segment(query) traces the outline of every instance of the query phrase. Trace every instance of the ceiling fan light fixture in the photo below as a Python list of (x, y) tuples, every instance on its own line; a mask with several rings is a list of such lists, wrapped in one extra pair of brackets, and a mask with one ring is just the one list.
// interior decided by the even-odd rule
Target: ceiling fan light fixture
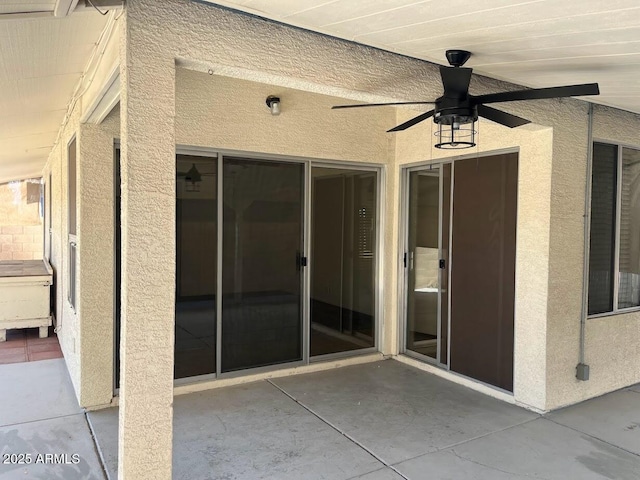
[(475, 127), (475, 120), (470, 122), (463, 122), (453, 121), (449, 124), (441, 123), (437, 123), (438, 129), (433, 135), (437, 137), (437, 142), (434, 146), (440, 149), (464, 149), (476, 146), (475, 139), (476, 132)]
[(185, 176), (186, 190), (188, 192), (200, 192), (200, 184), (202, 180), (201, 175), (197, 169), (195, 163), (194, 163)]

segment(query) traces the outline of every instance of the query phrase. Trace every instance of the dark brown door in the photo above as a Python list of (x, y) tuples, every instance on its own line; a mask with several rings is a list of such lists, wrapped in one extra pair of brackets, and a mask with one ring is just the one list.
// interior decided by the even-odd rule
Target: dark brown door
[(454, 183), (451, 282), (451, 367), (454, 371), (509, 391), (513, 389), (515, 261), (517, 198), (518, 155), (513, 153), (459, 161), (454, 165)]

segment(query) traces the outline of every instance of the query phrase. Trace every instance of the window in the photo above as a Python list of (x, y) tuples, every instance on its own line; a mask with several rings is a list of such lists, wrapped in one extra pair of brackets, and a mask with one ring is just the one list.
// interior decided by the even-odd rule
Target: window
[(593, 148), (591, 200), (589, 270), (588, 311), (589, 315), (615, 312), (640, 306), (640, 150), (610, 144), (594, 143)]
[(77, 231), (77, 204), (76, 200), (77, 150), (75, 136), (68, 145), (68, 235), (68, 280), (69, 284), (68, 295), (68, 299), (75, 311), (77, 304), (77, 294), (76, 290), (77, 286), (77, 239), (76, 235)]

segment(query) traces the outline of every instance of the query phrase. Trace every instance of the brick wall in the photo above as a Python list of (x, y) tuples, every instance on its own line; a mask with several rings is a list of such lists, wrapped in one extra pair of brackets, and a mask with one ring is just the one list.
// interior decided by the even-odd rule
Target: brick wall
[(39, 202), (40, 190), (39, 179), (25, 180), (0, 184), (0, 260), (22, 260), (41, 259), (43, 255), (43, 228)]
[(42, 225), (28, 226), (18, 226), (6, 225), (0, 227), (0, 260), (22, 260), (41, 259), (43, 252), (43, 229)]

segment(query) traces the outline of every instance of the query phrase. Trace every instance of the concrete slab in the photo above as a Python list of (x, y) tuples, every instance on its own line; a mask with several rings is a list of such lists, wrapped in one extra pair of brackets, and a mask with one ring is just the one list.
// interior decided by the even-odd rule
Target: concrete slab
[(639, 393), (640, 393), (640, 384), (636, 384), (636, 385), (630, 387), (629, 390)]
[(480, 464), (474, 461), (468, 460), (449, 450), (443, 450), (415, 458), (396, 465), (405, 477), (411, 479), (429, 478), (431, 480), (508, 480), (518, 479), (533, 478), (527, 475), (518, 475), (511, 473), (503, 472), (493, 467)]
[(104, 480), (104, 475), (84, 414), (76, 414), (69, 416), (0, 427), (0, 480), (12, 480), (20, 478), (28, 478), (54, 480)]
[[(174, 454), (173, 479), (213, 478), (230, 479), (350, 479), (379, 469), (385, 466), (365, 451), (297, 404), (267, 381), (245, 385), (179, 396), (174, 399)], [(103, 455), (110, 478), (116, 479), (117, 465), (117, 408), (88, 413), (99, 448)], [(388, 480), (397, 480), (392, 476)]]
[(536, 414), (492, 398), (393, 360), (384, 361), (293, 377), (279, 378), (272, 381), (318, 415), (368, 448), (387, 463), (392, 464), (522, 423), (537, 418)]
[(349, 479), (350, 480), (405, 480), (402, 476), (393, 471), (391, 468), (386, 467), (382, 469)]
[(109, 479), (113, 480), (117, 479), (118, 459), (118, 407), (94, 411), (87, 412), (86, 416), (94, 437), (97, 449)]
[(549, 480), (564, 480), (569, 479), (592, 480), (600, 479), (637, 480), (640, 469), (640, 458), (623, 450), (540, 417), (530, 422), (488, 435), (443, 451), (421, 456), (396, 465), (401, 473), (411, 479), (428, 478), (432, 479), (479, 480), (538, 478)]
[(0, 426), (4, 426), (26, 422), (59, 417), (83, 412), (78, 403), (63, 358), (33, 362), (0, 365), (0, 378), (2, 378), (2, 387), (0, 391)]
[(556, 411), (546, 415), (550, 420), (570, 427), (627, 450), (636, 454), (640, 455), (640, 394), (634, 391), (626, 390), (621, 390), (616, 392)]

